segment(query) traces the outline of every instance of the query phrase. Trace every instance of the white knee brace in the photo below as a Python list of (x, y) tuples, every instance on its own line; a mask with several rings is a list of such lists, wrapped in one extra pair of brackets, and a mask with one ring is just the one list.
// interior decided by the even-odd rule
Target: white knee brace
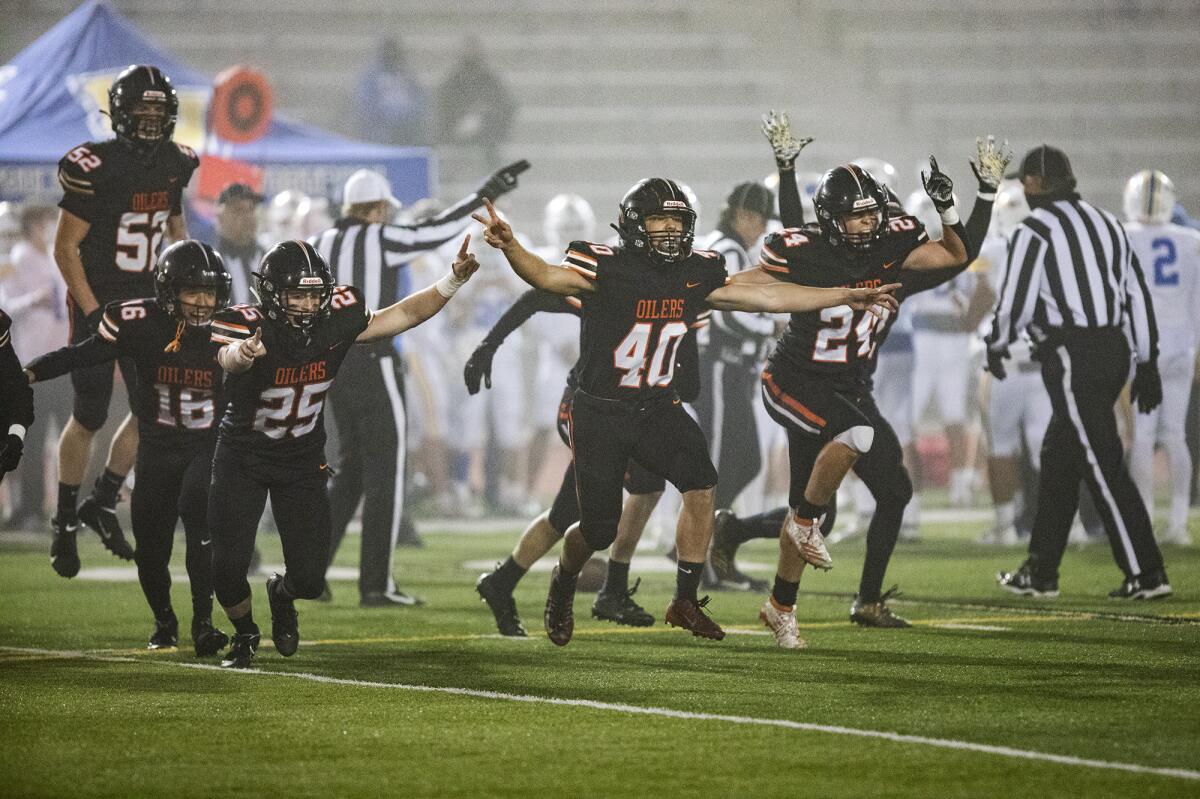
[(869, 451), (872, 445), (874, 436), (874, 430), (871, 426), (859, 425), (842, 432), (833, 438), (859, 454), (863, 454)]

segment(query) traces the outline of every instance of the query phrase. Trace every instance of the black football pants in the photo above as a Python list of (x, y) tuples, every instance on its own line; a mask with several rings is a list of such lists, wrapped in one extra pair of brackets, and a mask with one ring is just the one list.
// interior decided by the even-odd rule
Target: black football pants
[(720, 477), (715, 491), (714, 506), (719, 509), (731, 507), (743, 490), (754, 480), (762, 466), (754, 406), (759, 390), (759, 371), (753, 366), (747, 366), (739, 362), (728, 362), (715, 358), (710, 351), (702, 354), (702, 366), (708, 379), (704, 380), (695, 406), (701, 427), (710, 443), (712, 458)]
[(250, 586), (246, 576), (250, 564), (259, 523), (268, 497), (282, 544), (288, 590), (298, 598), (313, 599), (322, 594), (329, 552), (331, 524), (327, 482), (328, 472), (320, 453), (290, 461), (268, 460), (249, 452), (234, 450), (219, 441), (214, 458), (208, 508), (208, 520), (213, 542), (213, 574), (216, 596), (222, 607), (233, 607), (250, 596)]
[(1129, 375), (1130, 351), (1123, 331), (1116, 328), (1060, 332), (1038, 349), (1043, 380), (1052, 402), (1052, 416), (1042, 444), (1039, 501), (1029, 547), (1035, 573), (1044, 578), (1056, 578), (1079, 501), (1081, 479), (1087, 486), (1103, 524), (1117, 564), (1129, 579), (1163, 567), (1163, 560), (1152, 533), (1150, 517), (1125, 464), (1113, 408)]
[(361, 595), (395, 590), (392, 574), (394, 552), (400, 535), (404, 512), (406, 468), (406, 414), (403, 375), (398, 356), (391, 350), (389, 343), (387, 350), (353, 347), (343, 363), (331, 393), (331, 407), (338, 430), (340, 446), (338, 466), (329, 488), (332, 517), (332, 544), (328, 559), (331, 564), (361, 498), (363, 504), (359, 588)]
[(213, 457), (213, 440), (190, 444), (143, 436), (139, 444), (136, 466), (136, 480), (131, 501), (132, 532), (136, 543), (136, 559), (139, 581), (147, 601), (157, 620), (166, 618), (171, 608), (169, 567), (177, 521), (183, 521), (186, 546), (185, 564), (190, 584), (194, 618), (209, 618), (212, 606), (212, 549), (207, 516), (208, 491)]

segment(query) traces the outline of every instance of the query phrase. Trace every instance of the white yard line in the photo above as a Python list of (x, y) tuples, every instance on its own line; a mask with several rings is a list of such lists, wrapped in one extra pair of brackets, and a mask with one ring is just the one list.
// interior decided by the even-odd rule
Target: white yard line
[[(587, 700), (515, 694), (475, 689), (346, 679), (301, 672), (279, 672), (254, 669), (241, 671), (222, 669), (214, 664), (155, 660), (150, 662), (159, 665), (205, 671), (215, 671), (230, 675), (284, 678), (333, 685), (449, 695), (491, 700), (581, 708), (600, 711), (688, 720), (720, 722), (730, 724), (760, 726), (882, 740), (900, 743), (971, 752), (1095, 769), (1118, 771), (1200, 781), (1200, 771), (1178, 768), (1152, 767), (1138, 764), (1092, 759), (957, 740), (779, 719), (706, 713)], [(109, 662), (148, 662), (133, 658), (104, 656), (83, 652), (0, 646), (0, 652), (68, 659), (82, 659)]]

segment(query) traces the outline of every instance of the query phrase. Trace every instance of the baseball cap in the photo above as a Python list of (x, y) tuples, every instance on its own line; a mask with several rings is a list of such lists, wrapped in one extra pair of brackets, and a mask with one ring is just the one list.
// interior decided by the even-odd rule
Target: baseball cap
[(774, 194), (763, 184), (756, 182), (745, 182), (735, 186), (726, 199), (726, 206), (731, 209), (744, 209), (760, 215), (768, 219), (776, 218)]
[(1054, 180), (1070, 178), (1074, 177), (1069, 160), (1063, 151), (1047, 144), (1043, 144), (1030, 151), (1022, 160), (1019, 172), (1019, 177), (1032, 176), (1038, 176)]
[(223, 204), (230, 201), (238, 199), (247, 199), (259, 204), (265, 199), (264, 195), (257, 192), (250, 186), (244, 183), (232, 183), (225, 187), (220, 193), (218, 200), (218, 204)]
[(372, 170), (360, 169), (352, 174), (344, 184), (343, 195), (343, 205), (348, 206), (363, 203), (385, 201), (398, 208), (400, 203), (392, 194), (389, 181), (381, 174)]

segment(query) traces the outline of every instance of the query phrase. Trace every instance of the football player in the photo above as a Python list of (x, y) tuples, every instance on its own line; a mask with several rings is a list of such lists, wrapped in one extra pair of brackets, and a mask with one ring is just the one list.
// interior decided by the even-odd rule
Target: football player
[(274, 646), (282, 656), (291, 656), (298, 649), (299, 631), (294, 599), (316, 599), (322, 594), (331, 538), (330, 504), (326, 488), (324, 409), (326, 395), (350, 346), (390, 338), (438, 313), (479, 266), (468, 250), (470, 235), (466, 236), (449, 273), (434, 284), (378, 312), (367, 307), (358, 288), (335, 285), (330, 267), (309, 242), (287, 240), (266, 253), (255, 276), (257, 304), (234, 306), (218, 314), (212, 324), (212, 341), (222, 345), (217, 360), (225, 371), (226, 411), (221, 421), (213, 464), (208, 513), (214, 548), (213, 567), (216, 596), (237, 630), (223, 667), (248, 668), (261, 637), (251, 611), (251, 591), (246, 576), (261, 515), (269, 496), (283, 547), (286, 571), (267, 580)]
[[(79, 343), (39, 357), (26, 367), (31, 383), (128, 357), (135, 364), (137, 381), (131, 388), (138, 420), (137, 477), (132, 497), (131, 514), (139, 581), (156, 622), (148, 649), (175, 647), (178, 641), (178, 621), (171, 602), (169, 565), (177, 520), (183, 520), (186, 540), (186, 566), (191, 587), (192, 607), (191, 636), (197, 656), (211, 656), (225, 647), (229, 637), (212, 625), (212, 551), (207, 519), (207, 497), (220, 402), (221, 375), (215, 359), (218, 347), (210, 342), (210, 323), (215, 313), (228, 303), (232, 282), (220, 255), (207, 244), (187, 239), (163, 250), (154, 273), (154, 297), (112, 302), (106, 307), (97, 333)], [(80, 568), (73, 541), (58, 551), (58, 567), (72, 574)]]
[(571, 242), (562, 265), (554, 266), (526, 250), (488, 202), (488, 217), (475, 216), (485, 226), (487, 243), (502, 251), (515, 272), (536, 288), (581, 299), (582, 309), (578, 386), (567, 414), (580, 506), (580, 526), (566, 534), (560, 560), (553, 573), (543, 621), (551, 641), (561, 647), (572, 639), (575, 580), (592, 553), (609, 547), (617, 535), (622, 503), (622, 482), (631, 458), (652, 472), (664, 475), (684, 494), (675, 543), (678, 554), (675, 597), (666, 610), (666, 623), (718, 641), (725, 633), (706, 613), (697, 593), (712, 531), (714, 488), (717, 476), (701, 428), (684, 409), (673, 382), (677, 351), (689, 328), (709, 309), (780, 313), (845, 305), (881, 313), (896, 306), (891, 286), (816, 289), (782, 282), (750, 283), (747, 271), (730, 278), (719, 253), (692, 249), (696, 214), (677, 183), (653, 177), (639, 182), (627, 192), (620, 205), (618, 247), (580, 241)]
[(0, 392), (5, 400), (0, 410), (0, 481), (7, 472), (16, 470), (22, 456), (24, 437), (34, 420), (33, 393), (21, 370), (20, 362), (12, 345), (11, 335), (12, 319), (0, 309)]
[[(64, 191), (54, 249), (55, 258), (67, 286), (72, 343), (80, 342), (97, 332), (106, 304), (118, 300), (153, 296), (153, 270), (164, 235), (172, 241), (187, 239), (181, 196), (199, 162), (191, 148), (172, 142), (179, 98), (168, 77), (152, 65), (129, 66), (117, 77), (109, 91), (109, 114), (116, 139), (81, 144), (68, 152), (59, 163), (58, 178)], [(77, 509), (77, 499), (94, 434), (105, 423), (112, 392), (113, 366), (106, 363), (73, 372), (74, 410), (60, 437), (58, 504), (52, 523), (51, 563), (61, 576), (72, 577), (78, 569), (75, 540), (80, 520), (100, 535), (105, 547), (119, 557), (132, 560), (133, 552), (121, 531), (115, 512), (118, 491), (134, 461), (137, 449), (137, 426), (129, 415), (112, 441), (106, 468), (91, 493)], [(127, 387), (137, 384), (130, 358), (122, 357), (118, 362)]]
[(1146, 275), (1159, 329), (1160, 369), (1163, 379), (1163, 403), (1152, 412), (1135, 414), (1134, 441), (1131, 453), (1131, 471), (1151, 516), (1154, 505), (1153, 456), (1155, 443), (1161, 443), (1166, 450), (1171, 486), (1171, 499), (1167, 528), (1158, 540), (1182, 545), (1192, 543), (1187, 528), (1191, 461), (1185, 438), (1185, 425), (1200, 328), (1195, 309), (1200, 308), (1200, 231), (1169, 222), (1175, 202), (1175, 189), (1169, 177), (1157, 170), (1143, 170), (1130, 178), (1123, 194), (1128, 237)]
[[(646, 525), (665, 489), (665, 479), (630, 460), (625, 477), (625, 490), (629, 492), (609, 555), (605, 581), (592, 606), (592, 617), (630, 626), (652, 626), (655, 618), (633, 599), (641, 579), (630, 589), (628, 579), (631, 561)], [(552, 506), (532, 521), (523, 533), (511, 555), (492, 572), (481, 575), (475, 588), (492, 612), (501, 635), (522, 637), (526, 636), (512, 593), (529, 568), (555, 545), (580, 518), (574, 464), (568, 464)], [(491, 388), (492, 356), (509, 333), (539, 311), (580, 315), (581, 303), (577, 297), (566, 297), (532, 288), (507, 310), (470, 357), (463, 371), (469, 394), (478, 393), (481, 384)], [(679, 394), (684, 403), (693, 401), (700, 384), (694, 332), (707, 324), (707, 317), (695, 322), (679, 350), (677, 363)], [(577, 384), (576, 366), (571, 368), (556, 412), (558, 434), (565, 445), (570, 446), (568, 419)]]

